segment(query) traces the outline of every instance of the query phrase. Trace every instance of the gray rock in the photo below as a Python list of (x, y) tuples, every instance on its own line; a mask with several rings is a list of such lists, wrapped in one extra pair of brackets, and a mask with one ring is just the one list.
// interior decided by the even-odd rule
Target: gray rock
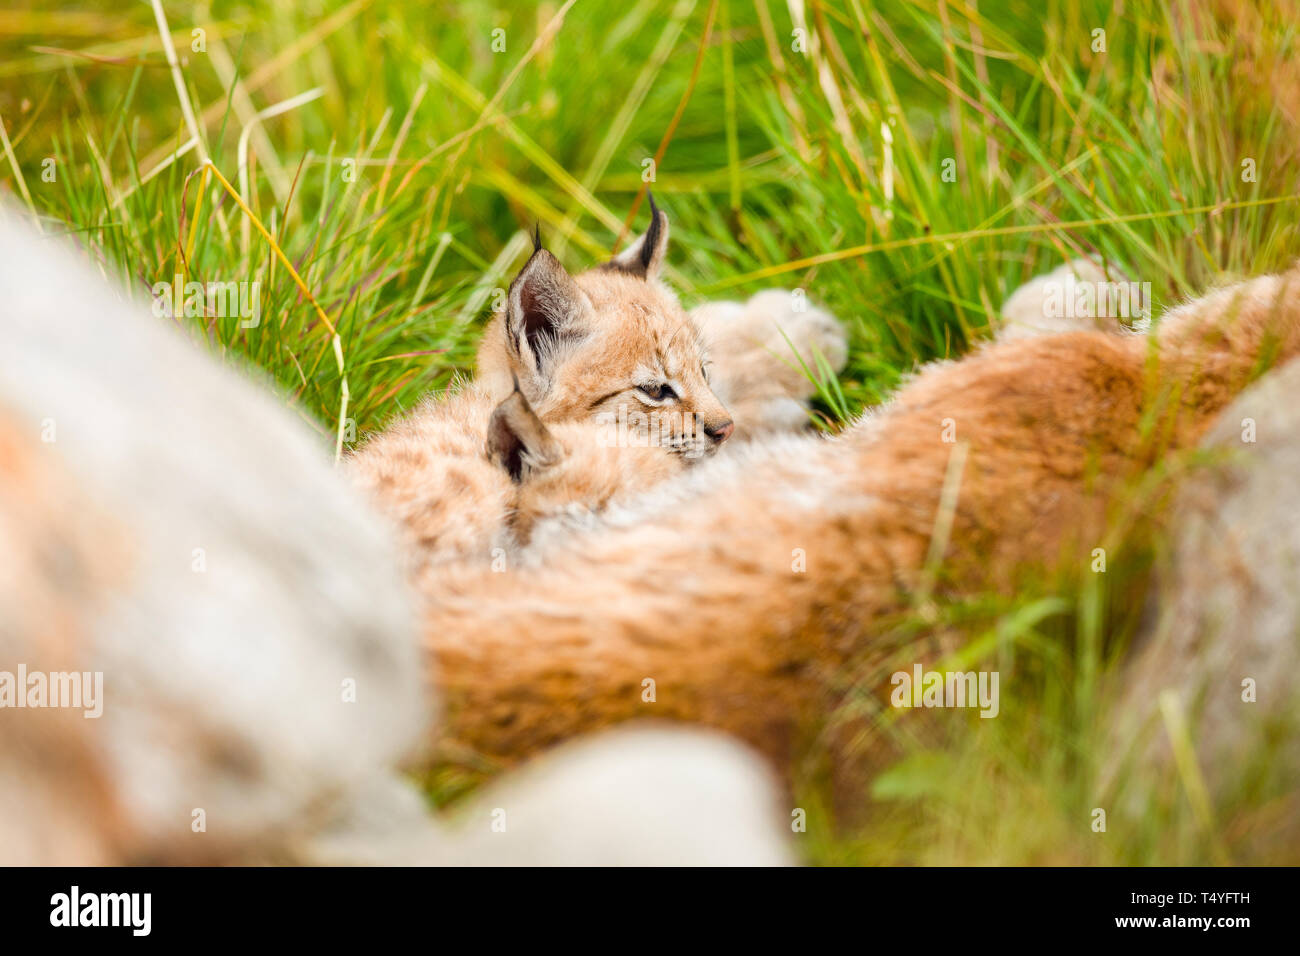
[[(1171, 515), (1171, 554), (1154, 590), (1154, 623), (1121, 673), (1110, 736), (1113, 758), (1109, 775), (1176, 775), (1195, 803), (1201, 789), (1205, 811), (1232, 799), (1244, 787), (1267, 787), (1279, 794), (1300, 793), (1300, 499), (1300, 361), (1266, 375), (1228, 407), (1202, 444), (1209, 458), (1182, 484)], [(1173, 739), (1186, 741), (1180, 766)]]

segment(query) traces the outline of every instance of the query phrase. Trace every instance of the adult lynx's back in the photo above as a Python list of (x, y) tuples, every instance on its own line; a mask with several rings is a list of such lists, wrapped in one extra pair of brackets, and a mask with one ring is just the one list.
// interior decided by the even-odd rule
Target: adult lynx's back
[[(1191, 446), (1233, 396), (1268, 363), (1300, 353), (1300, 274), (1293, 270), (1220, 291), (1168, 314), (1152, 338), (1081, 332), (1010, 342), (923, 372), (887, 408), (831, 441), (787, 438), (709, 462), (594, 531), (551, 545), (542, 561), (494, 575), (460, 567), (427, 589), (426, 639), (434, 657), (432, 677), (448, 696), (448, 738), (505, 762), (589, 728), (640, 716), (689, 720), (727, 728), (782, 761), (792, 753), (803, 718), (815, 711), (844, 669), (868, 652), (882, 616), (908, 608), (925, 585), (924, 570), (946, 482), (959, 477), (941, 583), (949, 594), (1013, 588), (1023, 565), (1086, 558), (1105, 530), (1107, 510), (1134, 477), (1166, 452)], [(645, 680), (654, 680), (654, 703), (642, 695)]]

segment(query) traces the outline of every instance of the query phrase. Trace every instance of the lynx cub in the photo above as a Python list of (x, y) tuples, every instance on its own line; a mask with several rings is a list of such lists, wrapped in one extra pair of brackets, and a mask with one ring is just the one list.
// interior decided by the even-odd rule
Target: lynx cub
[[(846, 350), (844, 331), (825, 311), (792, 306), (792, 293), (762, 292), (746, 306), (713, 302), (688, 315), (659, 278), (669, 236), (668, 218), (654, 203), (649, 230), (614, 260), (572, 277), (540, 243), (510, 287), (505, 310), (491, 320), (478, 353), (478, 378), (448, 397), (431, 399), (361, 448), (349, 461), (350, 474), (402, 530), (417, 573), (449, 561), (487, 558), (501, 544), (527, 539), (532, 521), (515, 513), (516, 482), (525, 463), (505, 449), (484, 447), (490, 421), (502, 402), (517, 393), (519, 398), (503, 411), (527, 435), (534, 424), (600, 423), (607, 447), (602, 453), (602, 508), (622, 489), (639, 489), (713, 454), (735, 429), (730, 416), (709, 384), (710, 350), (717, 350), (719, 385), (747, 404), (744, 427), (759, 431), (797, 427), (808, 420), (803, 406), (813, 389), (804, 376), (791, 374), (790, 345), (806, 365), (819, 353), (835, 368), (842, 367)], [(559, 497), (550, 497), (549, 512), (560, 508)]]
[(402, 531), (417, 569), (471, 556), (482, 557), (505, 530), (513, 489), (509, 475), (484, 457), (484, 438), (493, 409), (517, 387), (545, 423), (610, 419), (621, 429), (620, 444), (653, 444), (659, 453), (694, 460), (711, 454), (733, 433), (733, 422), (706, 382), (706, 354), (697, 327), (659, 277), (670, 233), (666, 214), (654, 206), (649, 230), (615, 259), (573, 277), (539, 244), (508, 290), (506, 309), (491, 321), (479, 350), (479, 377), (447, 397), (432, 398), (359, 449), (347, 464), (353, 478)]

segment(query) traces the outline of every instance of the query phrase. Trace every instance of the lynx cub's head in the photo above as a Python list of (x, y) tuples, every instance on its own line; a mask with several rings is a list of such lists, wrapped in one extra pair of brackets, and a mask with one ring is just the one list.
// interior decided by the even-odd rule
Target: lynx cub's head
[(518, 389), (496, 407), (489, 424), (486, 445), (487, 457), (510, 475), (516, 489), (509, 525), (518, 544), (527, 545), (539, 523), (552, 519), (587, 520), (608, 508), (684, 471), (686, 463), (680, 456), (666, 455), (655, 446), (617, 446), (615, 426), (579, 421), (548, 426), (544, 424)]
[(478, 376), (495, 394), (506, 395), (513, 379), (539, 418), (546, 422), (593, 421), (617, 427), (622, 445), (652, 445), (693, 459), (713, 452), (733, 431), (731, 417), (710, 388), (706, 372), (707, 361), (698, 327), (658, 276), (666, 252), (669, 220), (651, 201), (652, 221), (646, 233), (612, 261), (572, 277), (540, 243), (509, 288), (505, 311), (492, 319), (478, 354)]

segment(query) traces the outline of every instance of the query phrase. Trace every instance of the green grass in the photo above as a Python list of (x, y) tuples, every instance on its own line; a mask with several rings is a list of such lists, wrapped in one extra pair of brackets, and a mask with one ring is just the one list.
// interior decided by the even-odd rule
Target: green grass
[[(200, 280), (260, 280), (261, 324), (242, 329), (237, 318), (191, 319), (215, 354), (252, 361), (278, 383), (326, 445), (357, 442), (426, 392), (473, 370), (473, 352), (496, 289), (506, 286), (538, 221), (548, 244), (573, 269), (606, 257), (639, 195), (645, 161), (662, 152), (652, 188), (674, 223), (670, 276), (688, 304), (777, 285), (804, 289), (852, 329), (852, 360), (836, 381), (824, 377), (822, 414), (840, 420), (885, 397), (917, 363), (961, 354), (986, 335), (999, 303), (1027, 277), (1083, 252), (1101, 256), (1152, 285), (1157, 309), (1225, 275), (1260, 273), (1289, 261), (1297, 248), (1293, 126), (1277, 106), (1276, 76), (1295, 54), (1295, 26), (1278, 14), (1208, 13), (1201, 3), (1093, 3), (1076, 0), (873, 4), (865, 0), (807, 3), (807, 23), (795, 25), (785, 4), (695, 0), (579, 1), (560, 19), (561, 4), (351, 2), (164, 4), (206, 153), (238, 190), (239, 141), (252, 113), (318, 89), (319, 97), (252, 126), (246, 201), (319, 304), (315, 309), (268, 242), (214, 179), (199, 176), (198, 149), (155, 171), (190, 136), (149, 5), (78, 1), (60, 10), (21, 0), (0, 14), (0, 114), (13, 152), (0, 163), (0, 184), (39, 214), (47, 233), (74, 232), (110, 273), (123, 276), (140, 295), (179, 272)], [(1015, 601), (939, 607), (939, 620), (900, 622), (900, 635), (952, 631), (986, 638), (977, 646), (1013, 664), (1038, 701), (940, 749), (921, 741), (859, 801), (872, 825), (858, 828), (844, 810), (810, 813), (809, 858), (837, 862), (1204, 862), (1231, 845), (1232, 816), (1207, 835), (1177, 792), (1125, 838), (1097, 838), (1085, 825), (1100, 757), (1091, 733), (1105, 676), (1134, 629), (1148, 562), (1132, 561), (1127, 576), (1029, 583)], [(810, 773), (807, 807), (832, 806)], [(1227, 814), (1261, 812), (1260, 791)], [(205, 29), (206, 51), (192, 52), (192, 28)], [(1096, 28), (1105, 29), (1106, 52), (1091, 50)], [(804, 29), (804, 53), (792, 49), (795, 28)]]

